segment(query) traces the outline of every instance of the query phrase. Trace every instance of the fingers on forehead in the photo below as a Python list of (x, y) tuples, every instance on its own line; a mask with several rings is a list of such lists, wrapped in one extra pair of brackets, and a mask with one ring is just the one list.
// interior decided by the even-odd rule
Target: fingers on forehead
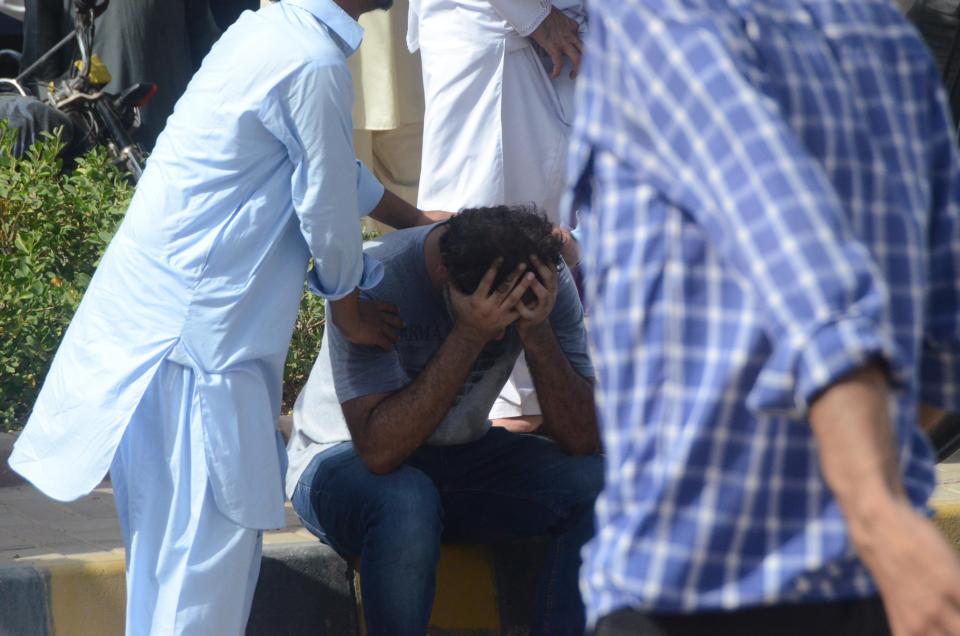
[(499, 261), (494, 261), (487, 269), (479, 281), (478, 288), (484, 288), (488, 290), (493, 287), (498, 276)]

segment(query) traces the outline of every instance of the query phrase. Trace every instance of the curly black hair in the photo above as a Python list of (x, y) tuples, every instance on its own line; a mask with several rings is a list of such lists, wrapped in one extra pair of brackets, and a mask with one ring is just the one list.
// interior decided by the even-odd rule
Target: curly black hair
[(529, 261), (530, 255), (536, 255), (542, 263), (556, 267), (560, 265), (562, 240), (553, 233), (553, 226), (534, 205), (508, 206), (498, 206), (464, 209), (445, 223), (447, 230), (440, 239), (439, 246), (441, 257), (448, 271), (451, 280), (462, 293), (471, 294), (475, 291), (481, 279), (496, 258), (503, 258), (493, 285), (494, 290), (522, 262), (528, 263), (528, 271), (535, 271)]

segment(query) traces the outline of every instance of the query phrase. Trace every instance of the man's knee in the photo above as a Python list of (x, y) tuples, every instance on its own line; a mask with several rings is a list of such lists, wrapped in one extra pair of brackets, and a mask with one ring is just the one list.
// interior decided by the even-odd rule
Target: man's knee
[(603, 457), (598, 455), (572, 457), (574, 466), (568, 474), (569, 502), (568, 517), (561, 525), (562, 531), (571, 530), (575, 528), (582, 528), (574, 531), (585, 539), (594, 532), (593, 509), (595, 500), (603, 488)]
[[(294, 507), (306, 523), (313, 516), (319, 527), (314, 531), (343, 554), (356, 556), (371, 542), (403, 543), (413, 548), (416, 541), (438, 542), (442, 527), (442, 509), (439, 495), (431, 479), (417, 469), (404, 465), (389, 474), (377, 475), (367, 470), (351, 449), (338, 456), (332, 456), (319, 467), (306, 496), (298, 490), (293, 497)], [(300, 510), (308, 505), (310, 510)]]
[(428, 552), (438, 548), (440, 535), (442, 531), (442, 505), (439, 493), (431, 479), (421, 472), (408, 466), (403, 466), (392, 473), (378, 476), (373, 504), (370, 509), (367, 526), (386, 529), (386, 534), (392, 542), (401, 542), (412, 551), (416, 551), (418, 545)]
[(565, 485), (573, 501), (576, 505), (592, 503), (603, 489), (604, 477), (604, 464), (602, 455), (584, 455), (570, 458), (570, 467), (565, 476)]
[(398, 520), (421, 520), (425, 522), (439, 521), (442, 515), (442, 507), (439, 494), (432, 480), (420, 471), (407, 466), (403, 466), (390, 474), (378, 476), (379, 485), (377, 497), (377, 513)]

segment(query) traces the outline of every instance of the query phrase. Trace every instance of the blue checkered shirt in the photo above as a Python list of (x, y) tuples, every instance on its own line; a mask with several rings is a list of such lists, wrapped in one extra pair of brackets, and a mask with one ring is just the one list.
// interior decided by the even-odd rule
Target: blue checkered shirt
[(591, 623), (622, 606), (663, 613), (872, 597), (876, 588), (851, 546), (838, 505), (824, 482), (806, 412), (813, 398), (841, 376), (874, 359), (887, 363), (896, 387), (891, 403), (903, 479), (911, 501), (922, 510), (934, 485), (931, 451), (915, 420), (920, 400), (958, 411), (960, 278), (958, 161), (937, 70), (917, 35), (888, 0), (590, 0), (591, 26), (580, 86), (569, 176), (580, 215), (592, 344), (598, 375), (598, 404), (607, 459), (606, 487), (597, 504), (598, 534), (587, 546), (581, 581)]

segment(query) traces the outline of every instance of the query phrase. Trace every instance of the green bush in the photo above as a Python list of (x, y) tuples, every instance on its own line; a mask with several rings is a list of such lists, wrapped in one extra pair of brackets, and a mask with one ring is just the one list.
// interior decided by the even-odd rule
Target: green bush
[(285, 364), (282, 411), (286, 414), (290, 412), (299, 393), (305, 383), (319, 351), (325, 323), (324, 300), (309, 292), (305, 290)]
[[(62, 174), (58, 153), (62, 145), (55, 135), (35, 144), (22, 159), (12, 157), (14, 133), (0, 120), (0, 431), (23, 427), (61, 337), (73, 315), (106, 246), (122, 218), (133, 192), (123, 172), (115, 166), (103, 149), (96, 149), (80, 159), (71, 174)], [(288, 412), (307, 377), (319, 349), (324, 323), (323, 301), (305, 291), (285, 369), (282, 407)]]
[(63, 175), (58, 154), (63, 144), (56, 135), (33, 145), (25, 156), (19, 159), (13, 157), (12, 148), (16, 133), (0, 120), (0, 429), (7, 430), (23, 425), (61, 337), (78, 305), (103, 250), (121, 219), (133, 190), (102, 148), (96, 150), (79, 160), (71, 174)]

